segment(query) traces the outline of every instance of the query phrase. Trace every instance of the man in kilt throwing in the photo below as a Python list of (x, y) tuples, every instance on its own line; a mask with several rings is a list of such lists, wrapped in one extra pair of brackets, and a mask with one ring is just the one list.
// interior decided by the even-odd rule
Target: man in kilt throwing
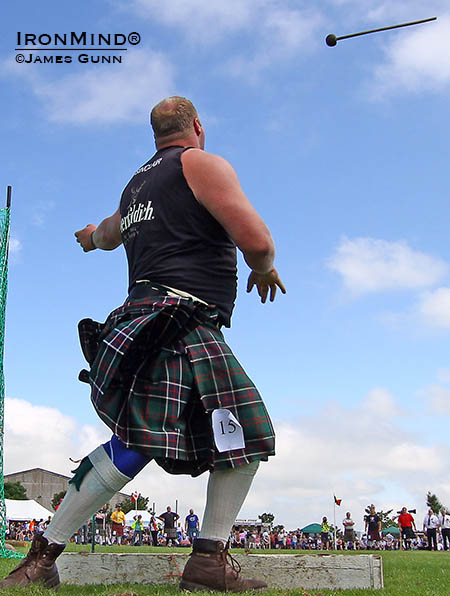
[(90, 383), (92, 403), (101, 418), (113, 432), (112, 439), (85, 457), (72, 478), (66, 496), (44, 534), (35, 536), (27, 557), (0, 585), (4, 587), (41, 581), (48, 587), (58, 587), (59, 579), (55, 561), (74, 532), (153, 459), (169, 473), (197, 475), (209, 471), (206, 505), (200, 537), (194, 540), (193, 551), (184, 569), (180, 587), (191, 590), (203, 589), (239, 592), (267, 587), (263, 581), (242, 578), (237, 563), (229, 556), (227, 543), (231, 529), (248, 492), (260, 461), (274, 454), (274, 430), (261, 397), (224, 340), (221, 327), (229, 327), (236, 294), (236, 245), (241, 251), (251, 270), (246, 291), (255, 287), (263, 303), (274, 300), (277, 288), (286, 293), (274, 265), (274, 245), (269, 231), (244, 194), (234, 170), (226, 160), (204, 151), (205, 132), (193, 104), (183, 97), (167, 97), (153, 108), (151, 118), (157, 153), (135, 173), (124, 190), (118, 210), (97, 226), (90, 224), (74, 234), (86, 253), (95, 249), (111, 250), (123, 243), (128, 260), (129, 292), (125, 304), (111, 313), (103, 325), (87, 318), (79, 323), (81, 345), (91, 370), (80, 372), (80, 380)]

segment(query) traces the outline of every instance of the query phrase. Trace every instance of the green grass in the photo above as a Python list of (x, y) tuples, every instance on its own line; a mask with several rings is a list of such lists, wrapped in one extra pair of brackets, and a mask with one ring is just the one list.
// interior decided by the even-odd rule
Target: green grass
[[(385, 589), (381, 590), (276, 590), (265, 591), (263, 596), (363, 596), (367, 595), (390, 596), (450, 596), (450, 552), (405, 551), (387, 551), (379, 553), (383, 559)], [(57, 596), (107, 596), (133, 594), (140, 596), (174, 596), (179, 594), (178, 588), (172, 585), (162, 586), (153, 586), (134, 584), (123, 584), (110, 586), (74, 586), (62, 585)], [(122, 547), (96, 547), (95, 552), (177, 552), (185, 553), (189, 550), (184, 548)], [(49, 591), (39, 586), (35, 586), (28, 588), (12, 588), (0, 591), (3, 594), (30, 596), (49, 596)], [(17, 560), (0, 559), (0, 576), (4, 576), (17, 565)], [(75, 552), (82, 550), (90, 552), (90, 547), (69, 544), (66, 551)], [(285, 554), (313, 554), (309, 551), (281, 551)], [(280, 554), (280, 551), (264, 551), (264, 554), (269, 553)], [(347, 553), (351, 556), (359, 553)], [(361, 555), (367, 551), (361, 551)], [(244, 552), (238, 550), (233, 552)]]

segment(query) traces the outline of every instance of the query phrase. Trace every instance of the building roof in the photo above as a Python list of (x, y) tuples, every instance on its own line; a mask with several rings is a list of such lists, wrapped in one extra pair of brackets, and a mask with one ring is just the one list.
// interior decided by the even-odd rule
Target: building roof
[(41, 468), (31, 468), (33, 469), (24, 470), (11, 473), (3, 475), (5, 479), (9, 476), (13, 476), (21, 474), (24, 474), (37, 471), (43, 472), (51, 475), (60, 477), (65, 479), (70, 480), (70, 477), (64, 475), (59, 473), (54, 472)]
[[(15, 472), (8, 474), (4, 474), (4, 480), (7, 481), (8, 477), (17, 476), (17, 475), (30, 473), (38, 471), (56, 477), (69, 481), (71, 478), (62, 474), (54, 472), (41, 468), (34, 468)], [(116, 494), (120, 495), (122, 498), (126, 497), (128, 498), (132, 495), (118, 491)]]

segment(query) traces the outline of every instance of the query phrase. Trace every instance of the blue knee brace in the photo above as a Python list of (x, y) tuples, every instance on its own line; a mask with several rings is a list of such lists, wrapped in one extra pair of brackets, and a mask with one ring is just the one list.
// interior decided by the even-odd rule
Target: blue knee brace
[(132, 479), (150, 462), (152, 458), (126, 447), (115, 434), (113, 435), (110, 441), (102, 445), (112, 462), (121, 473)]

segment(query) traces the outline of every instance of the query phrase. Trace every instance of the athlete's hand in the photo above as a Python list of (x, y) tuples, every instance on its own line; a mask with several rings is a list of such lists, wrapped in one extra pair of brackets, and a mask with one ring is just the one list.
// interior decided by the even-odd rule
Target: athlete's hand
[(98, 227), (93, 224), (89, 224), (84, 228), (74, 233), (78, 243), (82, 246), (84, 252), (88, 252), (96, 249), (92, 241), (92, 234), (96, 229)]
[(256, 286), (259, 295), (262, 303), (265, 303), (270, 290), (270, 301), (273, 302), (275, 298), (277, 287), (279, 288), (284, 295), (286, 290), (274, 267), (270, 272), (263, 274), (252, 271), (249, 276), (247, 284), (247, 292), (251, 292), (252, 288)]

